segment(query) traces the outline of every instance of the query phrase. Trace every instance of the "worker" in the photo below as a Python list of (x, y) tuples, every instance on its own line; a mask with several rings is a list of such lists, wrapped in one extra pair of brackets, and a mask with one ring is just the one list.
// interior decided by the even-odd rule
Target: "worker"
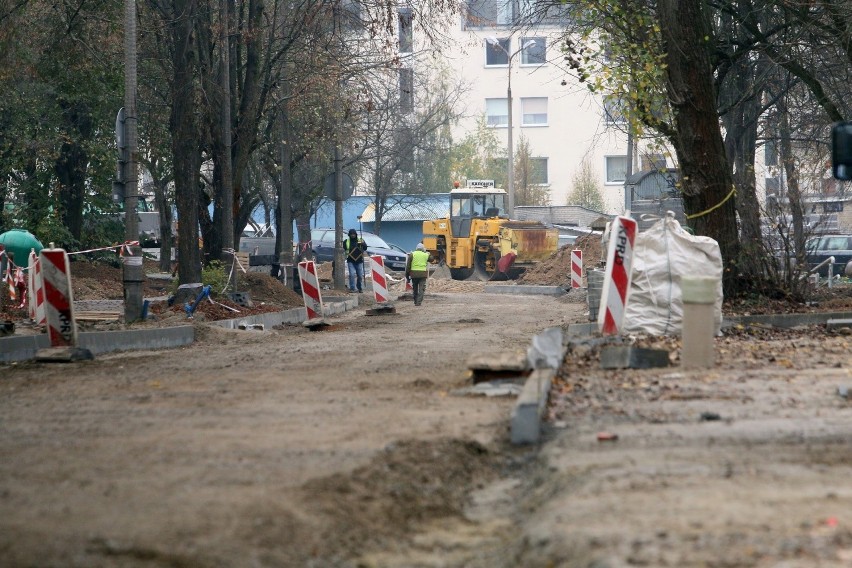
[(406, 267), (406, 275), (412, 282), (414, 301), (415, 306), (420, 306), (422, 302), (425, 292), (426, 280), (428, 276), (428, 263), (431, 259), (430, 255), (423, 244), (419, 243), (416, 247), (408, 256)]
[(357, 280), (357, 292), (362, 294), (362, 285), (364, 281), (364, 258), (367, 253), (367, 247), (362, 238), (359, 238), (355, 228), (349, 230), (348, 234), (348, 238), (344, 240), (344, 249), (346, 253), (346, 260), (349, 273), (349, 292), (356, 292), (356, 278)]

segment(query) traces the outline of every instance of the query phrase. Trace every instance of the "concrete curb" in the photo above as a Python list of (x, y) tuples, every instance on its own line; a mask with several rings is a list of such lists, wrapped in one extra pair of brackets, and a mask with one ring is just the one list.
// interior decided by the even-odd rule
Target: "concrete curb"
[(753, 324), (771, 325), (775, 327), (784, 328), (790, 328), (805, 325), (812, 325), (825, 324), (831, 319), (847, 319), (852, 318), (852, 312), (826, 312), (822, 313), (809, 313), (775, 314), (745, 316), (723, 317), (722, 328), (728, 328), (738, 324), (744, 325)]
[(541, 436), (541, 419), (545, 410), (552, 380), (556, 373), (556, 369), (536, 369), (527, 379), (511, 414), (511, 443), (516, 444), (526, 444), (537, 443)]
[(564, 359), (566, 351), (561, 327), (547, 329), (533, 337), (528, 353), (528, 358), (532, 366), (536, 367), (527, 379), (512, 411), (510, 423), (510, 436), (512, 444), (529, 444), (539, 442), (541, 435), (541, 421), (545, 411), (552, 381)]
[[(738, 325), (747, 325), (754, 324), (769, 325), (780, 328), (790, 328), (805, 325), (813, 325), (826, 324), (831, 320), (844, 320), (852, 318), (852, 312), (824, 312), (826, 313), (776, 314), (724, 317), (721, 328), (726, 329)], [(598, 333), (598, 327), (596, 322), (569, 324), (566, 334), (573, 337), (580, 336), (590, 336)]]
[[(193, 326), (178, 326), (174, 327), (98, 332), (82, 332), (78, 334), (78, 347), (88, 349), (94, 355), (122, 350), (137, 350), (171, 348), (191, 344), (194, 340), (195, 334)], [(38, 350), (51, 347), (47, 334), (4, 338), (0, 339), (0, 362), (7, 363), (34, 359)]]
[[(209, 324), (230, 329), (238, 329), (240, 325), (252, 325), (259, 324), (265, 327), (270, 327), (287, 323), (295, 324), (304, 322), (307, 318), (306, 308), (302, 307), (283, 311), (236, 318), (211, 322)], [(350, 298), (324, 299), (323, 317), (339, 314), (357, 307), (359, 302), (357, 297)]]
[(538, 295), (543, 295), (558, 296), (566, 294), (565, 288), (558, 286), (519, 285), (493, 285), (486, 284), (484, 288), (484, 293), (515, 294)]
[[(173, 348), (191, 344), (195, 337), (194, 327), (191, 325), (171, 327), (97, 332), (82, 332), (78, 334), (78, 347), (88, 349), (94, 355), (116, 351)], [(0, 364), (34, 359), (39, 350), (49, 348), (51, 344), (46, 334), (0, 338)], [(208, 324), (232, 329), (236, 329), (240, 324), (261, 324), (271, 326), (283, 323), (300, 323), (306, 319), (305, 307), (279, 312), (212, 322)], [(329, 302), (324, 305), (324, 316), (337, 314), (358, 307), (358, 297)]]

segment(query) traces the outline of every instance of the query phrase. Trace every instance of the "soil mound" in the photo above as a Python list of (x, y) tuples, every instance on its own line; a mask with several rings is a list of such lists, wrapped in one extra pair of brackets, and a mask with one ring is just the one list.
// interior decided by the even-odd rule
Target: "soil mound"
[(570, 285), (571, 251), (577, 249), (583, 251), (583, 258), (584, 272), (599, 266), (603, 249), (600, 235), (594, 234), (578, 238), (573, 245), (566, 245), (562, 247), (547, 259), (527, 270), (518, 280), (518, 284), (561, 286)]

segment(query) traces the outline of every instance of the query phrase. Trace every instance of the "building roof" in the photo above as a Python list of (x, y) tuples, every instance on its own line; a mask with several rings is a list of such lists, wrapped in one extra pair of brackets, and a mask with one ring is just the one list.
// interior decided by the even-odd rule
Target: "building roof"
[(581, 206), (571, 205), (565, 205), (563, 206), (516, 206), (514, 217), (520, 220), (537, 220), (546, 223), (557, 225), (575, 225), (581, 227), (590, 227), (593, 221), (605, 214)]
[[(382, 221), (419, 221), (437, 219), (449, 216), (449, 198), (447, 193), (423, 195), (392, 195), (387, 198), (387, 208), (382, 217)], [(362, 222), (375, 222), (375, 203), (370, 203), (365, 208), (362, 214)]]

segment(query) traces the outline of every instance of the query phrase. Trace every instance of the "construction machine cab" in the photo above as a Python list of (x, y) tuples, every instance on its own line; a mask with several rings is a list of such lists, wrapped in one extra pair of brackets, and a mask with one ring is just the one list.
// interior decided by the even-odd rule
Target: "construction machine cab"
[(504, 217), (506, 192), (502, 188), (469, 186), (461, 188), (454, 188), (450, 193), (450, 213), (452, 237), (470, 237), (473, 219), (483, 219)]

